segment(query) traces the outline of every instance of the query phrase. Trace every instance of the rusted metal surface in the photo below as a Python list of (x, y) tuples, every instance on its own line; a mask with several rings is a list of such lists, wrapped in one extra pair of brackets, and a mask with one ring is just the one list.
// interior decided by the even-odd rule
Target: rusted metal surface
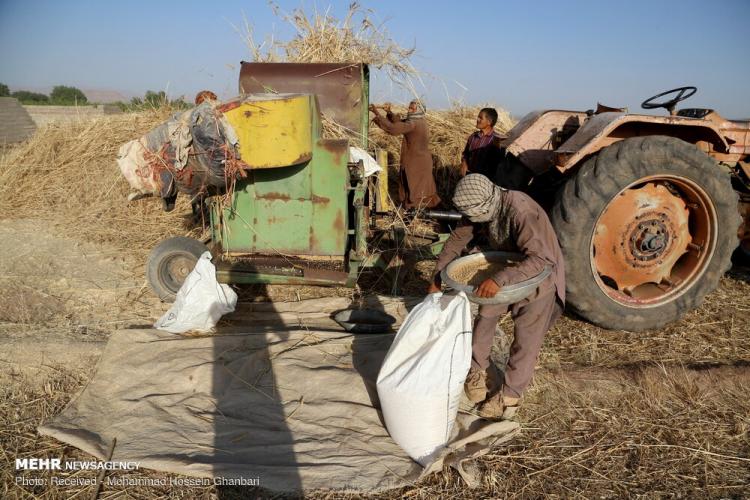
[(217, 259), (217, 276), (220, 281), (231, 283), (260, 284), (312, 284), (328, 286), (340, 286), (345, 284), (348, 278), (343, 257), (337, 258), (308, 258), (292, 256), (264, 255), (251, 255), (235, 256), (229, 259)]
[(286, 275), (275, 273), (257, 273), (234, 269), (218, 268), (216, 273), (218, 281), (225, 283), (248, 284), (268, 284), (301, 285), (338, 286), (353, 286), (348, 284), (350, 277), (348, 273), (339, 273), (327, 275), (321, 277), (302, 275)]
[(635, 307), (657, 305), (686, 289), (694, 276), (698, 276), (712, 255), (717, 221), (704, 192), (690, 181), (674, 178), (652, 178), (650, 182), (639, 184), (623, 191), (607, 207), (598, 220), (592, 240), (592, 265), (603, 290), (614, 299)]
[(619, 140), (636, 136), (659, 135), (668, 135), (682, 137), (691, 142), (704, 141), (712, 146), (712, 150), (721, 153), (730, 153), (730, 147), (717, 123), (713, 121), (677, 116), (663, 116), (635, 115), (616, 112), (607, 112), (591, 116), (576, 133), (555, 151), (554, 160), (556, 166), (562, 173), (578, 164), (583, 158)]
[[(746, 120), (729, 120), (724, 118), (713, 110), (710, 110), (704, 119), (709, 121), (716, 125), (729, 144), (729, 149), (728, 154), (733, 155), (746, 155), (750, 154), (750, 121)], [(735, 158), (734, 161), (739, 161), (740, 158)]]
[(579, 128), (586, 118), (586, 113), (582, 112), (559, 110), (549, 110), (529, 113), (510, 130), (507, 138), (500, 143), (501, 147), (518, 158), (522, 163), (536, 174), (542, 173), (554, 165), (554, 150)]
[(221, 221), (225, 228), (221, 233), (223, 248), (232, 256), (260, 253), (278, 252), (285, 255), (342, 256), (346, 253), (348, 234), (348, 198), (349, 172), (347, 168), (348, 141), (332, 140), (316, 140), (313, 144), (313, 157), (308, 164), (271, 169), (253, 170), (246, 181), (238, 182), (230, 205), (226, 207)]
[(361, 131), (363, 123), (367, 123), (368, 92), (367, 85), (369, 71), (365, 64), (301, 63), (256, 63), (242, 62), (239, 83), (240, 93), (305, 93), (317, 95), (321, 112), (343, 126), (355, 131)]
[(348, 277), (348, 273), (341, 271), (311, 268), (306, 268), (303, 273), (304, 277), (308, 279), (320, 281), (326, 281), (342, 283), (346, 282)]
[(610, 204), (600, 218), (595, 230), (593, 241), (596, 251), (595, 264), (599, 273), (614, 280), (620, 290), (629, 291), (646, 282), (660, 283), (664, 278), (668, 278), (671, 270), (679, 258), (687, 249), (687, 245), (690, 240), (688, 226), (689, 212), (683, 201), (673, 195), (663, 186), (650, 183), (639, 189), (631, 189), (620, 195)]
[(597, 103), (597, 106), (593, 114), (600, 114), (606, 112), (618, 112), (627, 113), (628, 111), (627, 107), (613, 107), (601, 104), (602, 103)]

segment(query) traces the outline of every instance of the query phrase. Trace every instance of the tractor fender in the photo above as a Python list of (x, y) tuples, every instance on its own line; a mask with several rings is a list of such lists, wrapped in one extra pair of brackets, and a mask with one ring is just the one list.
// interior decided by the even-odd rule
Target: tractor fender
[(562, 173), (576, 166), (583, 159), (614, 143), (627, 138), (642, 135), (661, 135), (675, 137), (690, 143), (706, 142), (712, 145), (714, 151), (729, 153), (729, 145), (715, 124), (702, 120), (679, 116), (662, 116), (636, 115), (619, 112), (606, 112), (591, 116), (574, 134), (555, 151), (554, 160), (556, 168)]
[(536, 175), (540, 174), (550, 169), (553, 163), (556, 138), (560, 135), (570, 135), (581, 126), (587, 116), (585, 112), (565, 110), (542, 110), (529, 112), (509, 131), (507, 137), (500, 143), (500, 147), (517, 158)]

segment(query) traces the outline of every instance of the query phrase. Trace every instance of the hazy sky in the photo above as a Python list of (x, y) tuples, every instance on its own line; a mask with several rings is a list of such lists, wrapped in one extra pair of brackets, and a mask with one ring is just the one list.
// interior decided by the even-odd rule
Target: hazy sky
[[(589, 109), (599, 102), (638, 110), (641, 101), (656, 93), (683, 85), (698, 86), (698, 93), (684, 105), (691, 107), (712, 107), (728, 118), (750, 118), (750, 0), (609, 0), (499, 1), (472, 2), (383, 0), (363, 3), (401, 45), (416, 46), (415, 66), (434, 77), (425, 80), (426, 87), (418, 89), (431, 107), (445, 107), (449, 96), (469, 104), (494, 103), (518, 115), (539, 108)], [(223, 98), (236, 95), (240, 60), (250, 60), (249, 51), (232, 25), (243, 26), (243, 12), (261, 40), (268, 34), (286, 40), (292, 29), (275, 15), (266, 1), (250, 0), (202, 1), (0, 0), (0, 81), (15, 89), (48, 87), (59, 84), (119, 91), (127, 95), (141, 95), (147, 90), (166, 90), (170, 95), (191, 98), (200, 89), (212, 89)], [(329, 8), (338, 17), (346, 12), (349, 2), (278, 1), (286, 13), (301, 5), (308, 10)], [(373, 101), (405, 99), (376, 74), (372, 92)]]

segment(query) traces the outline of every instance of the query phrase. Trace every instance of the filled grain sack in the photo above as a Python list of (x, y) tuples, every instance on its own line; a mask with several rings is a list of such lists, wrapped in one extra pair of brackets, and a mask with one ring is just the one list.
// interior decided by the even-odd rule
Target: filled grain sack
[(428, 466), (450, 439), (464, 384), (471, 363), (471, 338), (472, 322), (469, 302), (464, 292), (454, 295), (430, 294), (411, 311), (399, 330), (381, 368), (377, 381), (377, 389), (386, 426), (392, 438), (415, 460), (424, 466)]

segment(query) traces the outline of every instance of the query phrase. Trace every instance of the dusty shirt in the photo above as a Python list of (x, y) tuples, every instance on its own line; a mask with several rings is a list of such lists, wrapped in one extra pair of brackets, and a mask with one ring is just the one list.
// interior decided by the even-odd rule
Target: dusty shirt
[(400, 157), (401, 171), (405, 176), (407, 185), (403, 187), (402, 201), (409, 208), (421, 205), (431, 207), (437, 205), (440, 201), (433, 176), (433, 169), (432, 158), (429, 148), (429, 133), (426, 120), (422, 119), (414, 119), (400, 120), (398, 116), (390, 114), (386, 116), (376, 116), (373, 121), (382, 129), (391, 135), (403, 135)]
[[(518, 191), (505, 191), (506, 202), (510, 204), (509, 216), (511, 220), (511, 239), (518, 251), (524, 255), (524, 259), (515, 266), (506, 268), (495, 274), (492, 278), (499, 286), (514, 284), (538, 275), (548, 263), (553, 267), (552, 273), (539, 287), (539, 295), (554, 289), (562, 304), (565, 300), (565, 273), (563, 256), (556, 235), (548, 217), (541, 207), (526, 194)], [(460, 256), (474, 237), (478, 235), (482, 225), (475, 225), (467, 223), (456, 228), (451, 234), (438, 258), (436, 266), (436, 273), (442, 271), (451, 261)], [(500, 250), (498, 243), (490, 241), (490, 246)]]

